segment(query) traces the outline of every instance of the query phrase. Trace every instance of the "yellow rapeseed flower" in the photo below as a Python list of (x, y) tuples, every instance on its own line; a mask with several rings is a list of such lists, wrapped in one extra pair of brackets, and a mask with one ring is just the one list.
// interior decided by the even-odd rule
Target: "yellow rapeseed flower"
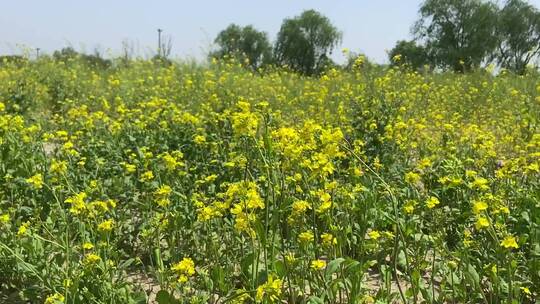
[(292, 203), (292, 210), (293, 214), (297, 216), (302, 214), (309, 209), (311, 209), (311, 207), (309, 203), (307, 201), (303, 200), (297, 200)]
[(431, 196), (426, 202), (426, 206), (430, 209), (434, 208), (435, 207), (440, 204), (440, 201), (435, 197)]
[(475, 201), (473, 205), (473, 212), (476, 214), (478, 214), (486, 210), (487, 210), (488, 206), (484, 201)]
[(486, 217), (480, 216), (482, 217), (478, 217), (476, 222), (475, 225), (476, 229), (480, 230), (485, 228), (489, 227), (489, 221)]
[(71, 204), (70, 212), (76, 215), (78, 215), (85, 211), (87, 208), (85, 201), (87, 195), (85, 192), (81, 192), (73, 196), (67, 198), (64, 202), (70, 204)]
[(185, 257), (179, 262), (173, 265), (172, 264), (171, 270), (175, 272), (178, 276), (178, 281), (181, 283), (186, 283), (189, 278), (195, 274), (195, 265), (194, 261), (190, 258), (189, 257)]
[(206, 137), (202, 135), (195, 135), (193, 139), (195, 143), (200, 145), (201, 144), (205, 143), (206, 141)]
[(96, 263), (102, 260), (100, 256), (93, 253), (90, 253), (86, 255), (84, 260), (85, 264), (91, 265)]
[(379, 239), (381, 236), (380, 232), (376, 230), (373, 230), (369, 232), (368, 235), (370, 239), (375, 240)]
[(418, 174), (414, 172), (409, 172), (405, 174), (405, 180), (407, 183), (415, 185), (416, 184), (421, 181), (421, 176)]
[(31, 177), (26, 179), (26, 182), (30, 184), (36, 189), (40, 189), (42, 188), (44, 183), (42, 174), (38, 173)]
[(255, 299), (258, 304), (264, 300), (268, 303), (274, 303), (279, 301), (282, 292), (281, 287), (282, 289), (282, 281), (276, 278), (275, 279), (273, 275), (269, 275), (267, 282), (257, 287)]
[(520, 290), (525, 294), (529, 296), (532, 295), (532, 294), (529, 288), (527, 287), (520, 287)]
[(65, 298), (62, 294), (58, 293), (54, 293), (56, 294), (49, 295), (45, 300), (44, 304), (62, 304), (65, 302)]
[(410, 200), (408, 201), (407, 201), (403, 207), (403, 210), (406, 212), (404, 213), (410, 214), (414, 212), (414, 210), (416, 203), (415, 201)]
[(471, 184), (470, 183), (471, 188), (483, 191), (485, 191), (489, 189), (489, 181), (486, 179), (482, 177), (476, 177)]
[(145, 182), (150, 181), (154, 179), (154, 175), (152, 171), (147, 171), (142, 174), (141, 175), (140, 180), (141, 182)]
[(508, 249), (513, 248), (517, 249), (519, 247), (514, 236), (510, 235), (507, 235), (501, 242), (501, 246)]
[(98, 231), (107, 232), (109, 232), (113, 229), (114, 225), (114, 221), (111, 219), (109, 219), (104, 221), (99, 224), (98, 225)]
[(59, 175), (64, 174), (67, 172), (67, 161), (53, 160), (52, 159), (50, 167), (50, 170), (52, 173), (61, 174)]
[(170, 195), (172, 191), (172, 189), (170, 186), (166, 185), (161, 185), (154, 193), (155, 195), (159, 197), (166, 197)]
[(314, 239), (314, 234), (310, 231), (306, 231), (299, 234), (298, 238), (301, 243), (308, 243), (313, 241)]
[(30, 226), (30, 222), (26, 221), (28, 222), (21, 223), (23, 224), (18, 228), (17, 235), (18, 237), (22, 237), (26, 235), (28, 232), (28, 227)]
[(311, 261), (311, 265), (310, 266), (312, 269), (317, 271), (325, 268), (326, 266), (326, 262), (323, 260), (318, 259), (316, 260)]
[(124, 169), (126, 172), (127, 173), (133, 173), (135, 172), (137, 167), (136, 166), (136, 165), (131, 164), (127, 163), (123, 163)]
[(337, 244), (337, 240), (332, 234), (328, 233), (323, 233), (321, 236), (322, 244), (325, 246), (331, 246)]

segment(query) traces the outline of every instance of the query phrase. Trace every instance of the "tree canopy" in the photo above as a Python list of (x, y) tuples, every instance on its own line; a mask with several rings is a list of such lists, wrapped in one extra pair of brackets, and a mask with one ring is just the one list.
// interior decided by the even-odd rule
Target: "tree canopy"
[(429, 63), (429, 59), (426, 50), (423, 46), (417, 44), (413, 41), (408, 41), (402, 40), (397, 42), (395, 47), (388, 53), (391, 65), (395, 66), (397, 65), (410, 67), (411, 69), (418, 70), (422, 68)]
[(220, 47), (217, 51), (214, 52), (209, 56), (214, 57), (222, 58), (225, 56), (231, 56), (248, 60), (251, 67), (255, 69), (266, 63), (271, 62), (271, 46), (266, 33), (257, 30), (252, 26), (250, 25), (242, 27), (235, 24), (231, 24), (224, 30), (219, 33), (214, 42)]
[(519, 0), (508, 0), (500, 12), (497, 25), (498, 44), (496, 53), (494, 54), (497, 61), (500, 66), (520, 74), (524, 73), (527, 65), (540, 51), (540, 14), (536, 8), (526, 2)]
[[(395, 47), (388, 52), (391, 66), (404, 66), (418, 71), (426, 66), (443, 70), (452, 70), (456, 72), (467, 72), (488, 64), (495, 63), (501, 67), (519, 74), (525, 73), (527, 66), (540, 56), (540, 12), (525, 0), (506, 0), (502, 6), (493, 0), (424, 0), (419, 9), (419, 18), (412, 28), (414, 39), (397, 41)], [(211, 57), (221, 57), (229, 56), (239, 58), (255, 69), (266, 63), (274, 63), (306, 75), (318, 75), (326, 68), (336, 66), (329, 57), (341, 41), (342, 34), (327, 17), (314, 10), (306, 10), (296, 17), (284, 19), (273, 47), (268, 40), (266, 33), (257, 30), (250, 25), (242, 27), (233, 23), (217, 35), (215, 42), (220, 48), (211, 53)], [(350, 61), (342, 66), (347, 69), (356, 60)]]
[(319, 73), (330, 60), (329, 56), (334, 48), (341, 42), (342, 33), (332, 24), (328, 18), (313, 10), (308, 10), (303, 12), (300, 16), (284, 20), (277, 36), (277, 40), (274, 48), (275, 58), (278, 63), (289, 67), (304, 74), (310, 75)]
[(493, 52), (497, 45), (496, 33), (497, 15), (497, 8), (495, 4), (479, 0), (425, 0), (420, 9), (420, 19), (416, 24), (413, 30), (419, 40), (425, 42), (426, 51), (437, 66), (463, 72), (479, 66)]

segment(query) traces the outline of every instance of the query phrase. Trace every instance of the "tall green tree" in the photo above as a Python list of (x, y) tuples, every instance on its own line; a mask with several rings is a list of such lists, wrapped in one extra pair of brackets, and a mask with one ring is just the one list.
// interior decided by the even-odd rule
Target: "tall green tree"
[(443, 68), (450, 68), (456, 71), (463, 72), (479, 66), (492, 54), (497, 45), (496, 33), (497, 23), (497, 8), (493, 3), (480, 0), (425, 0), (421, 6), (420, 11), (420, 19), (416, 24), (413, 30), (419, 39), (423, 40), (429, 55), (436, 65)]
[(218, 45), (219, 49), (209, 55), (213, 57), (221, 58), (225, 56), (231, 56), (243, 59), (248, 59), (250, 66), (255, 69), (266, 63), (271, 62), (271, 45), (265, 32), (258, 31), (254, 27), (250, 25), (242, 27), (235, 24), (231, 24), (217, 35), (215, 42)]
[(540, 13), (536, 8), (524, 1), (520, 0), (508, 0), (500, 12), (497, 30), (499, 44), (495, 55), (498, 63), (501, 67), (506, 68), (519, 74), (523, 74), (529, 62), (539, 54), (540, 50)]
[(334, 48), (340, 43), (342, 36), (341, 32), (333, 25), (328, 18), (313, 10), (308, 10), (303, 12), (300, 16), (284, 20), (277, 36), (277, 40), (274, 49), (274, 53), (277, 63), (288, 66), (297, 71), (309, 75), (318, 74), (330, 61), (329, 56)]
[(388, 55), (392, 66), (406, 66), (412, 68), (410, 69), (419, 70), (429, 63), (428, 55), (426, 50), (423, 46), (419, 45), (414, 41), (408, 41), (402, 40), (398, 41), (393, 49), (389, 51)]

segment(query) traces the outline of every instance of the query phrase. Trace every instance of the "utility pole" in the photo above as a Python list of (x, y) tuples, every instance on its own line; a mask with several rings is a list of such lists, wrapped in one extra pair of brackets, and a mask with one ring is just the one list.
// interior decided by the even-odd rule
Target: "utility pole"
[(40, 56), (39, 51), (40, 53), (40, 48), (38, 48), (40, 47), (36, 48), (36, 59), (39, 59), (39, 54)]
[(161, 57), (161, 34), (163, 31), (164, 30), (159, 28), (157, 29), (158, 33), (158, 57)]

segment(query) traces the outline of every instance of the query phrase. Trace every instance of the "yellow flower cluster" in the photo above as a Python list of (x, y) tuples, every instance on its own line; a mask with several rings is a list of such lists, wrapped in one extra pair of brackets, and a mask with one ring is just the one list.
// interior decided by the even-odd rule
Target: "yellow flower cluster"
[(270, 275), (265, 283), (257, 287), (255, 299), (257, 303), (261, 303), (265, 300), (269, 303), (274, 303), (279, 302), (282, 291), (282, 287), (283, 283), (280, 279), (273, 277), (275, 276)]
[(175, 273), (178, 277), (178, 282), (183, 283), (187, 282), (189, 278), (195, 274), (195, 266), (194, 261), (190, 258), (183, 258), (181, 261), (173, 265), (172, 264), (171, 270), (175, 272)]

